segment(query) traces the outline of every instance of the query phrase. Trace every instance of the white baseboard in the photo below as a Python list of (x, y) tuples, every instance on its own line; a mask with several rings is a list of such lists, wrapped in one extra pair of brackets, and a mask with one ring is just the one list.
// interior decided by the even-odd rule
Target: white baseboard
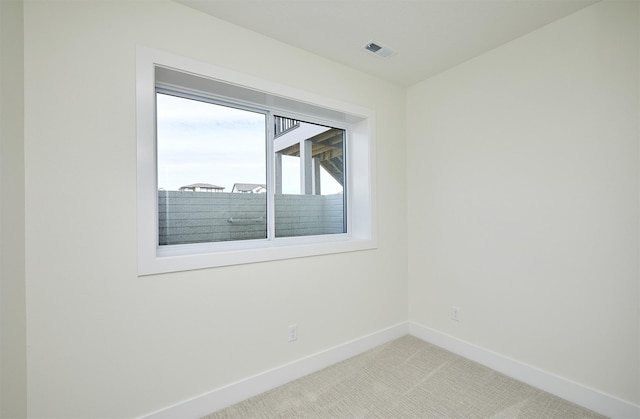
[(404, 322), (376, 332), (353, 340), (309, 356), (212, 391), (192, 399), (144, 416), (145, 419), (178, 419), (198, 418), (229, 406), (246, 399), (332, 365), (405, 335), (409, 334), (409, 323)]
[(604, 393), (507, 357), (413, 322), (409, 322), (409, 333), (418, 338), (448, 350), (532, 386), (599, 413), (610, 417), (623, 419), (640, 418), (640, 406), (638, 406)]
[(623, 419), (640, 418), (640, 407), (612, 396), (499, 354), (413, 322), (404, 322), (303, 358), (212, 391), (192, 399), (144, 416), (145, 419), (158, 419), (177, 418), (184, 419), (201, 417), (334, 364), (405, 335), (409, 334), (502, 373), (508, 376), (609, 417)]

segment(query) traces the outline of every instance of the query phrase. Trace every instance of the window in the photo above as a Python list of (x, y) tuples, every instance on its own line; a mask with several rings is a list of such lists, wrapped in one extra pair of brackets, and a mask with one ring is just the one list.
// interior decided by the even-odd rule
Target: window
[[(225, 241), (267, 239), (267, 228), (266, 170), (266, 113), (222, 104), (207, 98), (184, 94), (178, 91), (156, 88), (156, 154), (158, 193), (158, 245), (162, 247), (174, 245)], [(204, 185), (217, 185), (223, 192), (215, 194), (206, 193)], [(193, 188), (184, 185), (201, 185)]]
[(344, 147), (346, 130), (330, 126), (314, 124), (275, 115), (274, 122), (275, 183), (274, 185), (275, 237), (284, 237), (347, 233), (345, 204), (347, 200), (344, 185), (345, 172)]
[(373, 189), (373, 114), (368, 110), (320, 97), (170, 54), (139, 47), (137, 55), (138, 191), (138, 271), (140, 275), (368, 249), (376, 247)]
[[(346, 233), (344, 141), (345, 129), (315, 124), (271, 114), (268, 110), (258, 110), (225, 103), (191, 93), (156, 87), (156, 155), (158, 190), (158, 246), (240, 240), (251, 240), (298, 236)], [(274, 208), (267, 208), (267, 142), (273, 142), (275, 181), (270, 187), (274, 188)], [(270, 210), (274, 213), (275, 222), (273, 233), (267, 228)], [(274, 129), (268, 130), (267, 121), (273, 121)], [(223, 192), (215, 195), (203, 194), (214, 190)]]

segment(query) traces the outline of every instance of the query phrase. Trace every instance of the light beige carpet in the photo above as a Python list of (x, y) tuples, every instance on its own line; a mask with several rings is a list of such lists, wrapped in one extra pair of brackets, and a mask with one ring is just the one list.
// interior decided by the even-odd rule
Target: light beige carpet
[(414, 337), (406, 336), (357, 356), (209, 415), (205, 419), (240, 418), (536, 418), (603, 418), (598, 414), (525, 384)]

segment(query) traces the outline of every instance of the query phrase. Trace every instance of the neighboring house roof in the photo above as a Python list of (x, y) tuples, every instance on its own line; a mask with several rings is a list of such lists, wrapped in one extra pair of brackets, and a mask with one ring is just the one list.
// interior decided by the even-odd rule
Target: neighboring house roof
[(242, 183), (235, 183), (233, 187), (232, 192), (261, 192), (262, 190), (266, 190), (266, 185), (264, 184)]
[(221, 190), (225, 189), (225, 187), (211, 184), (203, 183), (196, 183), (194, 184), (188, 185), (180, 187), (179, 190), (189, 190), (202, 189)]

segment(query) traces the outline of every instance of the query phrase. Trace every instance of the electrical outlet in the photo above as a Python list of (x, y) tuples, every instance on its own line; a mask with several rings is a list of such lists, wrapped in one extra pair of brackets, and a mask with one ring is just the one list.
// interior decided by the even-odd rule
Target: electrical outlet
[(451, 319), (458, 322), (461, 320), (461, 309), (458, 307), (452, 306), (451, 309)]
[(297, 331), (297, 326), (295, 323), (294, 325), (290, 325), (288, 328), (288, 341), (291, 342), (296, 341), (297, 339), (298, 332)]

